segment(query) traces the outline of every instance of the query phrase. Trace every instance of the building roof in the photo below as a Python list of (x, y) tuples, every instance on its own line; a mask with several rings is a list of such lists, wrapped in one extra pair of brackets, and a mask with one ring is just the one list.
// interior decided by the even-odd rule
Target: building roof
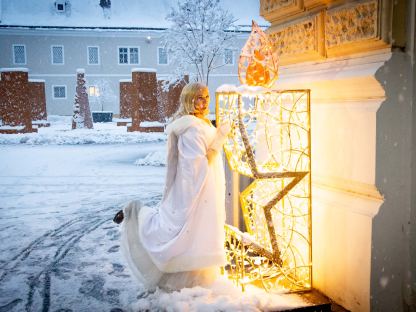
[[(96, 28), (113, 29), (115, 28), (126, 29), (132, 28), (137, 29), (163, 29), (170, 26), (165, 18), (172, 6), (176, 6), (177, 0), (111, 0), (111, 11), (104, 11), (99, 4), (101, 0), (37, 0), (33, 1), (21, 0), (0, 0), (0, 26), (15, 26), (42, 27), (49, 28), (53, 27), (62, 28)], [(231, 13), (236, 19), (236, 25), (251, 26), (251, 20), (253, 19), (261, 25), (268, 26), (268, 22), (259, 16), (259, 0), (220, 0), (220, 5)], [(62, 13), (58, 13), (55, 8), (55, 2), (60, 2), (69, 4), (66, 8), (66, 12)]]

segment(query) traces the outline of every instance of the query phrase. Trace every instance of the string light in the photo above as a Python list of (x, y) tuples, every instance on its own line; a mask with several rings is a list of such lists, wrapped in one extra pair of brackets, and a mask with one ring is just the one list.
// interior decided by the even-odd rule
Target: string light
[(229, 121), (232, 125), (232, 130), (223, 147), (231, 169), (254, 180), (240, 195), (241, 205), (247, 232), (243, 233), (234, 227), (227, 225), (225, 245), (228, 263), (225, 268), (229, 278), (243, 287), (248, 283), (252, 283), (270, 291), (283, 290), (294, 291), (311, 289), (311, 212), (310, 137), (310, 101), (309, 90), (292, 90), (278, 91), (266, 89), (254, 92), (248, 86), (227, 90), (217, 91), (216, 101), (217, 123)]

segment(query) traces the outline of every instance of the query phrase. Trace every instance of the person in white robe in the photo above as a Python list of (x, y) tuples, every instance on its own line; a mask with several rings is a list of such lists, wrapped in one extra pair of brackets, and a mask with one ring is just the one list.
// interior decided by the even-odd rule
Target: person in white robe
[(183, 88), (180, 98), (180, 106), (172, 121), (167, 127), (168, 140), (167, 173), (162, 201), (158, 207), (148, 207), (137, 201), (130, 202), (114, 218), (115, 223), (122, 223), (121, 232), (121, 248), (129, 264), (131, 270), (138, 280), (148, 288), (160, 287), (170, 290), (174, 290), (198, 285), (206, 286), (212, 283), (219, 275), (219, 267), (225, 264), (224, 237), (225, 209), (225, 184), (223, 164), (220, 151), (230, 128), (227, 123), (215, 128), (207, 118), (209, 110), (209, 92), (205, 85), (198, 83), (190, 83)]

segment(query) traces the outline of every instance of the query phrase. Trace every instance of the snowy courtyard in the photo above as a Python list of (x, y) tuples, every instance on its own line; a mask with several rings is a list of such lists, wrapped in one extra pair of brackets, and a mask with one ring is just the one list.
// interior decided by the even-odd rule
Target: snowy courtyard
[(127, 201), (139, 199), (148, 205), (156, 205), (162, 197), (165, 169), (165, 134), (126, 133), (126, 127), (118, 127), (113, 123), (94, 124), (94, 130), (70, 130), (70, 118), (50, 116), (51, 128), (39, 128), (39, 133), (0, 136), (0, 227), (1, 231), (0, 278), (0, 311), (132, 311), (155, 310), (180, 311), (254, 311), (295, 307), (301, 304), (298, 298), (266, 294), (253, 288), (242, 294), (239, 289), (225, 282), (220, 282), (211, 289), (197, 287), (172, 293), (165, 293), (159, 290), (154, 293), (146, 294), (132, 277), (119, 249), (119, 227), (111, 221), (114, 215)]

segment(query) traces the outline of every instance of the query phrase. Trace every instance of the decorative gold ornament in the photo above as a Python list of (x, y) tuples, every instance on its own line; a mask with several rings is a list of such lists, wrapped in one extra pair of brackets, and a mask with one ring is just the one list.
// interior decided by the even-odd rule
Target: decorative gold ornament
[(310, 101), (309, 90), (293, 90), (277, 91), (256, 87), (243, 86), (238, 88), (217, 89), (216, 100), (217, 123), (228, 121), (233, 124), (232, 130), (224, 146), (225, 153), (232, 170), (252, 178), (253, 182), (241, 193), (240, 197), (246, 229), (245, 233), (231, 226), (226, 225), (226, 248), (228, 264), (225, 268), (229, 277), (244, 288), (247, 283), (253, 283), (261, 286), (270, 291), (285, 289), (291, 291), (311, 289), (311, 212), (310, 137)]
[(263, 32), (261, 28), (252, 20), (252, 30), (249, 38), (241, 51), (238, 70), (239, 72), (239, 78), (241, 83), (251, 86), (260, 86), (271, 87), (278, 77), (278, 64), (277, 53), (275, 52), (267, 34)]

